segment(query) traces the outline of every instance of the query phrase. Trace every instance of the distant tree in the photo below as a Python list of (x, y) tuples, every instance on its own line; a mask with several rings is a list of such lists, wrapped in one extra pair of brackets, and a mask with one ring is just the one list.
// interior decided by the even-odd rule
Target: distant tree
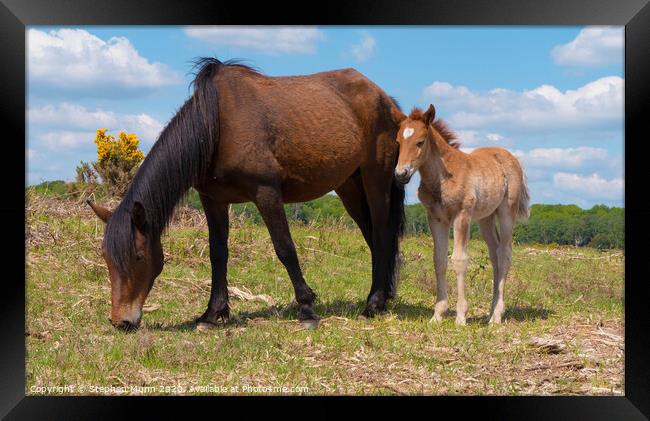
[[(585, 211), (574, 205), (542, 205), (536, 204), (531, 207), (530, 217), (527, 222), (516, 223), (514, 231), (514, 240), (518, 243), (534, 243), (571, 245), (579, 247), (588, 246), (599, 248), (624, 248), (624, 209), (599, 205)], [(288, 219), (307, 224), (337, 222), (342, 222), (351, 227), (357, 226), (348, 215), (340, 199), (334, 195), (326, 195), (322, 197), (308, 202), (284, 205)], [(420, 204), (405, 205), (405, 226), (407, 235), (429, 234), (426, 209)], [(232, 211), (235, 215), (246, 218), (255, 223), (261, 223), (262, 219), (254, 204), (238, 204), (232, 206)], [(199, 194), (192, 190), (188, 196), (187, 202), (192, 206), (200, 208)], [(470, 232), (471, 238), (481, 238), (478, 224), (473, 221)]]

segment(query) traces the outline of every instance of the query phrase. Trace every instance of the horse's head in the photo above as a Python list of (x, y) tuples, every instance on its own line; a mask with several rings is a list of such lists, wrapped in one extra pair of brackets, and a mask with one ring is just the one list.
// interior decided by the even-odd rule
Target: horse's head
[(418, 170), (425, 158), (426, 154), (426, 149), (429, 137), (429, 133), (428, 126), (433, 123), (435, 116), (435, 108), (431, 104), (427, 111), (423, 113), (416, 109), (406, 118), (401, 121), (396, 140), (400, 144), (398, 161), (395, 170), (395, 177), (398, 182), (404, 184), (408, 183), (413, 174)]
[(153, 285), (154, 279), (162, 272), (164, 257), (159, 235), (153, 235), (150, 230), (144, 207), (139, 202), (135, 202), (130, 210), (120, 209), (114, 213), (107, 209), (88, 201), (88, 203), (98, 217), (107, 224), (105, 235), (102, 244), (102, 254), (107, 264), (111, 283), (111, 305), (110, 320), (114, 327), (126, 330), (138, 329), (142, 314), (142, 307)]

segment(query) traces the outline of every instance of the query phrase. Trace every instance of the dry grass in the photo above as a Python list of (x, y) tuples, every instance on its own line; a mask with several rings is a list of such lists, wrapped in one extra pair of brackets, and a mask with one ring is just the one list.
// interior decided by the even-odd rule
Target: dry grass
[[(566, 247), (516, 246), (513, 255), (513, 266), (506, 288), (506, 321), (501, 326), (488, 326), (485, 321), (491, 300), (491, 271), (484, 243), (471, 241), (468, 277), (469, 321), (465, 328), (454, 325), (454, 311), (440, 324), (429, 323), (433, 310), (432, 240), (426, 236), (406, 237), (402, 244), (404, 262), (398, 298), (392, 302), (388, 313), (370, 321), (359, 317), (370, 283), (370, 256), (360, 233), (339, 226), (315, 228), (296, 225), (291, 228), (307, 281), (320, 296), (315, 309), (323, 318), (319, 330), (302, 330), (297, 322), (292, 289), (285, 270), (274, 255), (266, 229), (238, 219), (231, 223), (229, 273), (232, 313), (230, 322), (206, 332), (195, 331), (193, 320), (204, 311), (210, 288), (209, 250), (204, 215), (184, 207), (176, 214), (170, 232), (162, 239), (167, 262), (147, 301), (142, 329), (131, 335), (115, 331), (107, 321), (110, 291), (105, 265), (99, 252), (104, 227), (83, 203), (29, 195), (27, 213), (27, 394), (48, 394), (38, 387), (74, 385), (69, 394), (281, 394), (622, 394), (624, 365), (623, 314), (623, 254), (619, 251), (600, 252)], [(453, 309), (455, 295), (453, 273), (449, 273)], [(286, 386), (293, 389), (259, 389), (259, 387)]]

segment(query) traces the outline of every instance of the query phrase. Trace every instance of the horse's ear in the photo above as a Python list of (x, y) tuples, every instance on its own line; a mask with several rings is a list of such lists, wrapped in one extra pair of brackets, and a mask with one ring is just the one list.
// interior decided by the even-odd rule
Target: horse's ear
[(428, 109), (427, 110), (423, 115), (423, 122), (427, 125), (428, 125), (432, 124), (435, 119), (435, 107), (431, 104), (430, 104)]
[(146, 222), (146, 215), (144, 207), (140, 202), (136, 201), (133, 205), (132, 212), (132, 220), (136, 228), (142, 232), (146, 231), (145, 230)]
[(107, 223), (110, 218), (111, 217), (113, 212), (99, 205), (94, 204), (90, 200), (86, 200), (86, 202), (91, 208), (98, 217), (105, 223)]
[(399, 125), (405, 118), (406, 120), (406, 115), (401, 112), (397, 107), (391, 107), (391, 116), (394, 122)]

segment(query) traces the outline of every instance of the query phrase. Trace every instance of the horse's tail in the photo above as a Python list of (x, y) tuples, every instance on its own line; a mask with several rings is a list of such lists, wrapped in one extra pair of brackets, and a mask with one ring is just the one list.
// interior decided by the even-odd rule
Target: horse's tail
[(388, 283), (387, 298), (394, 298), (396, 294), (399, 279), (400, 259), (399, 242), (404, 233), (405, 223), (405, 214), (404, 207), (405, 191), (404, 187), (398, 184), (393, 177), (391, 188), (390, 199), (390, 204), (388, 228), (390, 236), (390, 245), (389, 276)]
[(527, 178), (522, 166), (520, 164), (521, 174), (521, 185), (515, 206), (514, 212), (515, 214), (515, 219), (523, 221), (527, 220), (529, 216), (529, 208), (530, 196), (527, 184)]

